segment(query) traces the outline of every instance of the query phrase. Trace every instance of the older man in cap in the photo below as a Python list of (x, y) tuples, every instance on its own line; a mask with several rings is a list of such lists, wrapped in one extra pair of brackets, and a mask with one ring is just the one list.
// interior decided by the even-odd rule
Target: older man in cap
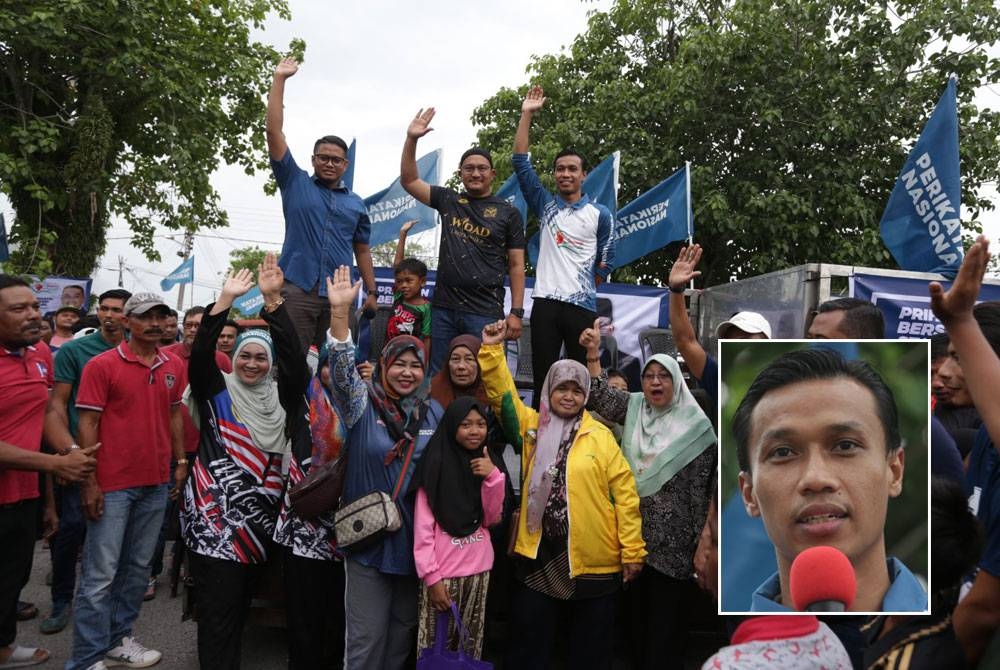
[[(84, 368), (76, 400), (79, 443), (84, 447), (100, 442), (96, 475), (84, 483), (82, 498), (88, 522), (75, 615), (73, 655), (65, 670), (101, 670), (110, 666), (147, 667), (159, 661), (161, 653), (143, 646), (132, 635), (132, 626), (139, 613), (148, 578), (150, 565), (169, 495), (175, 497), (188, 472), (183, 447), (181, 360), (159, 349), (165, 319), (170, 310), (159, 295), (138, 292), (125, 303), (125, 324), (132, 338), (90, 360)], [(173, 490), (168, 491), (171, 455), (176, 459)]]

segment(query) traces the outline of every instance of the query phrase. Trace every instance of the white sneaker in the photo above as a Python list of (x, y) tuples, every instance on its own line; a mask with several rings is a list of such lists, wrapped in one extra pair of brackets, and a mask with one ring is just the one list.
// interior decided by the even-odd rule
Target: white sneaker
[(146, 648), (133, 637), (124, 637), (120, 645), (108, 651), (104, 660), (104, 666), (108, 668), (122, 666), (129, 668), (146, 668), (154, 665), (162, 659), (162, 653), (156, 650)]
[(86, 670), (107, 670), (107, 666), (105, 665), (103, 661), (97, 661), (97, 662), (88, 667)]

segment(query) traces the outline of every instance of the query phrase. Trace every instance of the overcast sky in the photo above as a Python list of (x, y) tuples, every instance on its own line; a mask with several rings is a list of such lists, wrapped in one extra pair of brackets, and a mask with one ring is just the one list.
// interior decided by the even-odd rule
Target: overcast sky
[[(372, 0), (362, 3), (334, 3), (317, 0), (289, 0), (292, 21), (272, 19), (256, 38), (283, 51), (294, 36), (307, 41), (306, 60), (285, 88), (285, 133), (293, 154), (304, 167), (316, 137), (331, 133), (358, 140), (354, 189), (363, 197), (385, 187), (398, 176), (399, 156), (407, 124), (419, 107), (435, 106), (434, 131), (420, 141), (418, 155), (442, 147), (444, 176), (462, 153), (476, 138), (470, 119), (473, 109), (503, 86), (516, 87), (528, 82), (526, 68), (532, 56), (559, 52), (586, 28), (587, 13), (612, 6), (611, 0), (510, 0), (494, 6), (450, 0), (418, 4), (396, 0)], [(280, 251), (283, 227), (279, 197), (263, 195), (267, 172), (249, 178), (239, 169), (222, 169), (212, 178), (232, 224), (226, 229), (204, 230), (195, 240), (195, 305), (211, 302), (233, 249), (253, 245)], [(163, 263), (150, 263), (128, 244), (128, 229), (119, 223), (110, 229), (108, 247), (95, 276), (96, 293), (118, 285), (118, 257), (125, 257), (124, 285), (127, 289), (160, 291), (159, 280), (179, 264), (180, 234), (164, 232), (157, 239)], [(981, 103), (997, 108), (1000, 94), (988, 91)], [(10, 222), (14, 216), (8, 201), (2, 200), (0, 208)], [(177, 304), (177, 287), (165, 294), (169, 303)]]

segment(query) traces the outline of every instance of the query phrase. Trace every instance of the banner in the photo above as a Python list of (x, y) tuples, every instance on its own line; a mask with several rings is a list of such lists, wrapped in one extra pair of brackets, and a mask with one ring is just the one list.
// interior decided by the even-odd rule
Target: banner
[(9, 250), (7, 236), (7, 231), (3, 214), (0, 212), (0, 262), (4, 262), (9, 260)]
[(356, 140), (352, 139), (347, 152), (348, 166), (341, 178), (341, 183), (348, 189), (353, 191), (353, 183), (355, 171), (356, 144)]
[(689, 168), (685, 167), (643, 194), (621, 209), (616, 219), (615, 234), (616, 242), (614, 264), (615, 268), (624, 266), (675, 241), (689, 238), (693, 232), (689, 229), (690, 214), (689, 189)]
[[(615, 151), (588, 173), (582, 184), (582, 190), (591, 200), (608, 208), (614, 221), (617, 210), (617, 193), (619, 182), (620, 151)], [(540, 245), (540, 239), (537, 231), (527, 242), (527, 258), (533, 266), (537, 266), (537, 261)], [(511, 178), (516, 180), (516, 174)]]
[(251, 290), (233, 302), (233, 306), (244, 316), (251, 316), (258, 313), (262, 308), (264, 304), (264, 299), (259, 287), (254, 286)]
[[(945, 332), (944, 326), (937, 319), (931, 310), (927, 279), (909, 278), (855, 273), (850, 282), (851, 296), (874, 303), (883, 314), (886, 325), (886, 337), (893, 339), (926, 339), (935, 334)], [(983, 283), (978, 301), (1000, 300), (1000, 285)], [(950, 286), (950, 282), (941, 281), (946, 291)]]
[(194, 256), (191, 256), (182, 262), (179, 266), (160, 282), (161, 290), (167, 291), (177, 284), (185, 284), (193, 282), (194, 268)]
[[(433, 228), (437, 225), (437, 213), (434, 209), (424, 206), (404, 190), (398, 177), (389, 187), (372, 195), (365, 199), (371, 224), (370, 247), (398, 239), (400, 229), (402, 224), (410, 220), (417, 220), (417, 224), (409, 231), (410, 236)], [(430, 184), (434, 185), (439, 183), (441, 149), (437, 149), (417, 160), (418, 173), (421, 179)]]
[(39, 302), (40, 310), (43, 315), (48, 315), (64, 305), (71, 305), (85, 311), (88, 309), (92, 283), (92, 278), (67, 277), (51, 275), (42, 280), (31, 276), (31, 286)]
[(516, 174), (512, 174), (500, 187), (496, 193), (496, 197), (503, 199), (509, 204), (516, 208), (520, 213), (523, 225), (527, 225), (528, 210), (528, 206), (523, 194), (520, 189)]
[(949, 80), (947, 87), (903, 167), (894, 187), (880, 223), (882, 239), (901, 269), (939, 273), (949, 278), (954, 278), (964, 256), (960, 215), (960, 182), (956, 82), (954, 77)]

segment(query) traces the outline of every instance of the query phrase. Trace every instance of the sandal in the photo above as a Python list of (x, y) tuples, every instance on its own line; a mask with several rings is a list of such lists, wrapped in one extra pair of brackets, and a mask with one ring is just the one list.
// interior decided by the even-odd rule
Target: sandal
[(19, 600), (17, 606), (17, 621), (25, 621), (33, 619), (37, 617), (39, 613), (37, 606), (33, 603)]
[[(11, 647), (12, 652), (6, 662), (0, 663), (0, 670), (5, 670), (9, 668), (17, 668), (33, 666), (43, 663), (50, 659), (50, 652), (44, 649), (31, 647), (24, 647), (19, 645), (15, 645)], [(36, 657), (41, 652), (41, 658)]]

